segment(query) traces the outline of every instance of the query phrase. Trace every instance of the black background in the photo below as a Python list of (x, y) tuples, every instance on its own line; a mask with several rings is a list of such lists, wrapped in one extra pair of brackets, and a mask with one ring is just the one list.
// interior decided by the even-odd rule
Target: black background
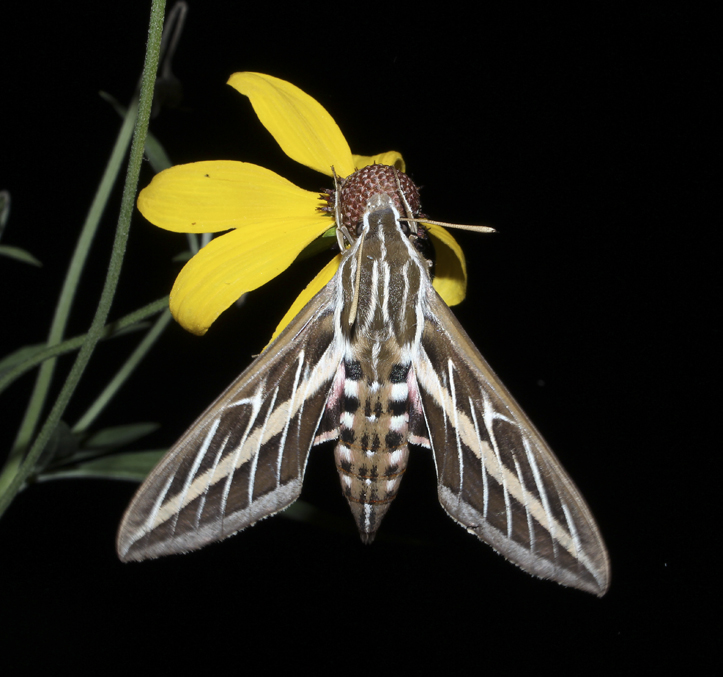
[[(469, 263), (469, 298), (454, 311), (475, 342), (545, 436), (590, 503), (609, 547), (613, 570), (611, 590), (603, 600), (527, 576), (454, 525), (437, 504), (432, 458), (417, 449), (399, 497), (372, 547), (362, 546), (353, 531), (335, 532), (275, 516), (225, 543), (191, 555), (135, 565), (118, 563), (114, 550), (115, 529), (134, 485), (90, 480), (36, 485), (21, 494), (0, 522), (3, 664), (16, 669), (69, 667), (92, 672), (168, 672), (255, 671), (422, 672), (558, 670), (571, 674), (697, 671), (713, 650), (717, 536), (712, 527), (720, 493), (716, 478), (720, 333), (715, 320), (720, 216), (707, 214), (714, 58), (711, 18), (655, 2), (507, 10), (355, 4), (282, 8), (274, 3), (193, 2), (174, 66), (186, 93), (180, 108), (163, 112), (151, 125), (175, 163), (234, 158), (265, 165), (310, 190), (327, 187), (327, 180), (287, 159), (256, 118), (247, 100), (224, 83), (235, 70), (256, 70), (287, 79), (318, 99), (337, 120), (355, 153), (401, 150), (422, 193), (425, 213), (443, 221), (495, 224), (498, 235), (458, 234)], [(98, 90), (129, 100), (142, 67), (149, 3), (72, 2), (4, 10), (0, 187), (11, 190), (14, 205), (3, 242), (27, 248), (45, 263), (41, 270), (0, 258), (1, 353), (44, 339), (71, 251), (120, 124)], [(147, 446), (168, 446), (264, 345), (280, 316), (321, 264), (295, 267), (222, 317), (204, 338), (191, 337), (174, 324), (97, 424), (101, 426), (152, 420), (163, 424)], [(155, 229), (136, 214), (113, 316), (118, 317), (167, 293), (179, 268), (169, 259), (183, 247), (177, 236)], [(119, 202), (119, 186), (106, 214), (67, 334), (82, 333), (89, 325), (106, 270)], [(348, 518), (329, 448), (312, 453), (302, 498), (344, 520)], [(65, 418), (73, 423), (134, 345), (132, 337), (101, 346)], [(3, 395), (1, 448), (10, 444), (33, 381), (28, 375)], [(153, 175), (147, 165), (140, 176), (143, 187)]]

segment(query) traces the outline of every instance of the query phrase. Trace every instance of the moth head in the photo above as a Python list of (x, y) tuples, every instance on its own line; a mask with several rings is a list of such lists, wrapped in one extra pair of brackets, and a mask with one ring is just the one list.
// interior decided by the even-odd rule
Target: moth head
[[(329, 190), (321, 194), (321, 198), (329, 204), (321, 209), (335, 214), (338, 228), (345, 229), (355, 238), (360, 235), (364, 212), (367, 208), (368, 201), (376, 195), (387, 195), (400, 214), (411, 218), (421, 216), (421, 208), (418, 189), (409, 176), (388, 165), (375, 164), (366, 166), (343, 179), (337, 177), (335, 190)], [(404, 232), (410, 232), (407, 227)]]

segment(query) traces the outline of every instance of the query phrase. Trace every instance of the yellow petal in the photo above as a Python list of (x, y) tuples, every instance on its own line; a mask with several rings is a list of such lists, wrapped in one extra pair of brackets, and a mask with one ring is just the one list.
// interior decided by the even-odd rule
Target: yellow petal
[(302, 189), (271, 171), (253, 164), (230, 161), (208, 161), (175, 166), (159, 173), (138, 196), (138, 209), (154, 225), (176, 232), (216, 232), (246, 226), (263, 226), (281, 219), (306, 218), (315, 214), (319, 204), (319, 194)]
[(467, 275), (465, 258), (461, 248), (449, 232), (441, 226), (430, 224), (424, 224), (428, 229), (434, 245), (436, 257), (434, 287), (448, 306), (453, 306), (464, 300), (466, 293)]
[(374, 164), (381, 164), (393, 166), (400, 171), (406, 172), (406, 165), (401, 154), (396, 151), (388, 151), (386, 152), (371, 156), (353, 155), (354, 165), (356, 169), (360, 169), (366, 166)]
[(338, 176), (345, 177), (354, 172), (351, 151), (343, 135), (331, 116), (317, 101), (290, 83), (265, 74), (246, 72), (234, 73), (228, 81), (229, 85), (248, 97), (261, 122), (274, 137), (286, 154), (291, 158), (330, 177), (333, 166)]
[(236, 230), (214, 239), (199, 252), (186, 264), (177, 278), (171, 293), (170, 308), (177, 321), (190, 332), (203, 335), (216, 318), (245, 292), (258, 288), (276, 276), (290, 265), (302, 249), (328, 228), (328, 217), (313, 214), (305, 219), (278, 220), (273, 228), (263, 228)]
[(288, 324), (305, 306), (332, 278), (338, 269), (341, 259), (341, 254), (339, 253), (325, 266), (299, 295), (282, 319), (276, 328), (269, 343), (264, 350), (271, 344)]

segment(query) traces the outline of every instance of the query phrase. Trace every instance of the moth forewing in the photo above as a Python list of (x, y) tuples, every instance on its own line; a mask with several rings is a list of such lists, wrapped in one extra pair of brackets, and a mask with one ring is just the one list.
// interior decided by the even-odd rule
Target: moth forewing
[(437, 468), (439, 500), (450, 516), (506, 557), (530, 573), (603, 596), (609, 585), (610, 573), (608, 554), (597, 526), (583, 498), (539, 433), (479, 353), (444, 302), (431, 288), (428, 293), (424, 333), (414, 366)]
[(170, 450), (137, 491), (122, 520), (117, 539), (118, 554), (123, 561), (140, 560), (193, 550), (227, 537), (265, 517), (284, 509), (298, 497), (307, 460), (341, 356), (340, 346), (334, 342), (332, 286), (327, 285), (297, 316), (274, 342), (199, 418)]

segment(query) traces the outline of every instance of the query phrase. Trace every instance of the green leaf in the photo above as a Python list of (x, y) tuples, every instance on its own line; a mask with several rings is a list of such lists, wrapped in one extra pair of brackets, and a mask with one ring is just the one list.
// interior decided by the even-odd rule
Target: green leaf
[(25, 250), (15, 246), (9, 245), (0, 245), (0, 255), (15, 259), (19, 261), (40, 267), (42, 267), (42, 263), (30, 253)]
[(61, 419), (49, 438), (47, 443), (39, 456), (35, 466), (35, 473), (41, 474), (46, 467), (58, 464), (70, 459), (78, 453), (78, 442), (67, 423)]
[(161, 143), (156, 138), (156, 137), (149, 133), (146, 140), (145, 148), (145, 152), (153, 170), (157, 173), (172, 166), (171, 161)]
[[(157, 173), (172, 166), (170, 159), (161, 143), (148, 131), (145, 146), (145, 154), (155, 173)], [(121, 118), (125, 118), (127, 109), (118, 102), (113, 96), (108, 93), (102, 91), (98, 93), (103, 99), (112, 105)]]
[(332, 226), (321, 236), (313, 241), (303, 250), (299, 254), (296, 259), (296, 261), (303, 260), (324, 251), (329, 251), (336, 242), (336, 227)]
[(38, 481), (45, 481), (57, 479), (67, 479), (90, 478), (120, 480), (142, 482), (145, 478), (165, 454), (166, 449), (157, 449), (138, 452), (128, 452), (104, 456), (74, 465), (72, 468), (66, 468), (44, 473), (38, 477)]
[(84, 441), (83, 445), (84, 449), (101, 449), (110, 450), (124, 447), (153, 432), (159, 428), (159, 424), (151, 422), (140, 422), (105, 428), (93, 433)]
[(151, 326), (151, 322), (141, 321), (131, 325), (123, 328), (119, 330), (113, 330), (109, 337), (110, 338), (115, 338), (140, 331), (146, 330)]
[(172, 259), (173, 262), (184, 262), (188, 260), (192, 257), (193, 253), (187, 250), (176, 255)]
[(9, 218), (10, 208), (11, 199), (9, 191), (3, 189), (0, 193), (0, 238)]
[(1, 359), (0, 360), (0, 374), (1, 374), (30, 359), (35, 355), (46, 348), (46, 344), (42, 343), (43, 344), (35, 344), (24, 346), (10, 353)]

